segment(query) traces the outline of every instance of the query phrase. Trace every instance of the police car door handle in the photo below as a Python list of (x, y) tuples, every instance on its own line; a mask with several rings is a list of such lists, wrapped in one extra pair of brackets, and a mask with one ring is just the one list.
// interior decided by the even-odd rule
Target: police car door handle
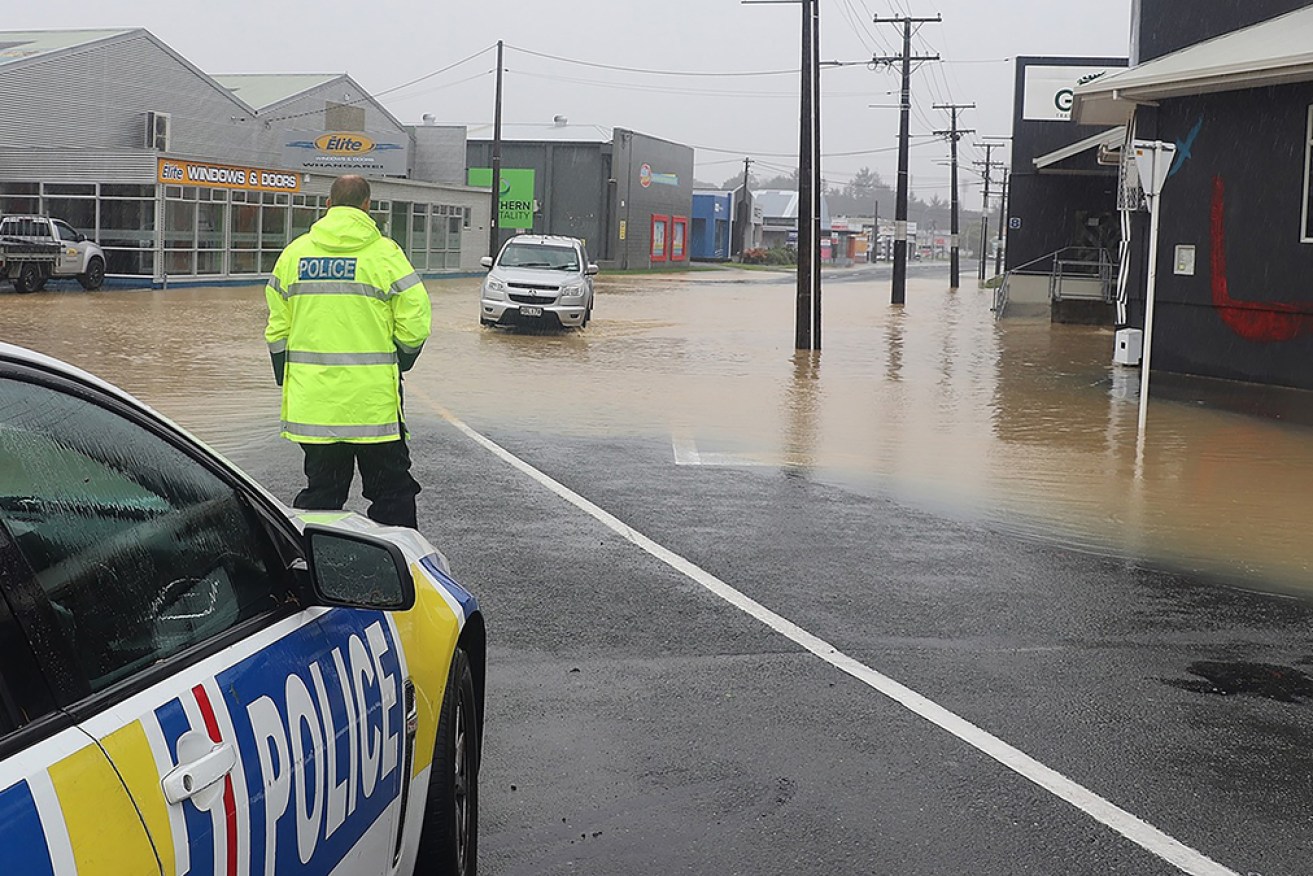
[(171, 804), (178, 804), (190, 798), (199, 809), (207, 809), (217, 801), (223, 790), (222, 780), (236, 765), (236, 749), (229, 743), (212, 744), (204, 733), (189, 731), (183, 738), (196, 734), (200, 739), (189, 740), (190, 744), (184, 745), (181, 737), (178, 746), (180, 758), (186, 754), (185, 749), (190, 748), (194, 751), (198, 742), (204, 741), (205, 753), (178, 765), (162, 778), (162, 787), (165, 798)]

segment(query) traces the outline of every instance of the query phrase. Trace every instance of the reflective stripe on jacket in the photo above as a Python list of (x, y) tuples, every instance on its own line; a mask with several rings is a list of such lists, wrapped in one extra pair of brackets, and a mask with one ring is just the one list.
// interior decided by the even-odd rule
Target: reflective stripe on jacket
[(354, 207), (332, 207), (308, 232), (290, 243), (280, 256), (264, 292), (270, 313), (265, 335), (271, 353), (285, 356), (281, 417), (283, 437), (302, 443), (376, 443), (398, 440), (402, 433), (398, 351), (412, 359), (420, 351), (431, 330), (431, 305), (426, 288), (398, 244), (380, 234), (371, 216)]

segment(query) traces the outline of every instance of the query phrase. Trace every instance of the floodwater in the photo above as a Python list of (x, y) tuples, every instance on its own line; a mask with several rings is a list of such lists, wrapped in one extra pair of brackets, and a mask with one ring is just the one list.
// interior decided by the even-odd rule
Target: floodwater
[[(775, 467), (861, 491), (886, 493), (914, 505), (1091, 550), (1218, 576), (1239, 586), (1313, 593), (1313, 542), (1300, 529), (1313, 491), (1313, 394), (1154, 375), (1143, 456), (1137, 457), (1138, 371), (1112, 365), (1112, 330), (991, 318), (991, 293), (974, 286), (948, 291), (946, 271), (912, 275), (905, 307), (890, 307), (888, 274), (862, 269), (827, 276), (824, 286), (824, 351), (804, 354), (793, 351), (794, 289), (789, 275), (731, 270), (600, 278), (594, 320), (586, 330), (538, 334), (482, 329), (477, 320), (478, 279), (429, 281), (436, 330), (408, 384), (411, 405), (441, 406), (476, 428), (527, 430), (547, 435), (656, 437), (669, 442), (672, 465)], [(0, 293), (0, 338), (64, 359), (121, 385), (241, 464), (256, 438), (276, 432), (278, 401), (262, 339), (264, 304), (260, 287), (148, 291)]]

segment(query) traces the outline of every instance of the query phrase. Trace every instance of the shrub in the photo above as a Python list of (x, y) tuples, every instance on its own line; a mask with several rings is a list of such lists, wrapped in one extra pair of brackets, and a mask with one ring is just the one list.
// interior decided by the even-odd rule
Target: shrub
[(763, 248), (748, 248), (743, 251), (742, 256), (742, 262), (746, 264), (766, 264), (768, 256), (768, 251)]

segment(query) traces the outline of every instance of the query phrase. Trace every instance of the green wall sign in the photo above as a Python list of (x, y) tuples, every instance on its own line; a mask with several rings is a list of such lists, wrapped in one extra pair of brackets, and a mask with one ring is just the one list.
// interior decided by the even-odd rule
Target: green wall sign
[[(500, 175), (501, 187), (499, 225), (504, 228), (532, 229), (534, 222), (534, 195), (535, 173), (534, 169), (512, 168), (502, 168)], [(490, 188), (492, 183), (492, 168), (469, 168), (467, 172), (467, 184), (473, 187)]]

